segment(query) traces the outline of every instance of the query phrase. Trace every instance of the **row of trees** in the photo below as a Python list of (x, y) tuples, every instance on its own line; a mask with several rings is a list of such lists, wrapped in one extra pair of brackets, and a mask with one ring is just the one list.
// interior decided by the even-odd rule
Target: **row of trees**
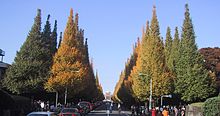
[(72, 99), (99, 100), (104, 99), (101, 86), (98, 79), (98, 73), (94, 74), (93, 65), (89, 58), (87, 38), (85, 41), (84, 38), (84, 30), (79, 28), (78, 23), (79, 18), (78, 13), (74, 16), (72, 8), (70, 14), (62, 40), (62, 33), (61, 33), (58, 48), (57, 45), (57, 21), (55, 21), (54, 28), (51, 32), (51, 25), (49, 21), (50, 16), (49, 14), (45, 25), (43, 31), (41, 31), (41, 10), (38, 8), (37, 15), (35, 18), (34, 23), (28, 35), (26, 40), (17, 53), (14, 61), (11, 66), (7, 69), (5, 78), (2, 83), (4, 87), (13, 93), (17, 94), (21, 94), (30, 93), (40, 94), (46, 90), (48, 92), (53, 92), (64, 93), (64, 89), (68, 89), (68, 98)]
[(177, 96), (183, 101), (189, 103), (198, 101), (202, 101), (216, 93), (216, 87), (214, 83), (215, 79), (211, 78), (208, 72), (204, 66), (204, 62), (203, 58), (201, 54), (199, 54), (197, 46), (195, 42), (195, 35), (193, 26), (189, 11), (188, 4), (185, 4), (185, 18), (183, 22), (182, 30), (180, 39), (179, 35), (178, 28), (175, 28), (174, 40), (171, 35), (171, 30), (168, 26), (167, 30), (165, 43), (160, 35), (160, 31), (159, 22), (157, 18), (155, 5), (153, 8), (153, 14), (151, 22), (147, 22), (145, 30), (144, 28), (141, 40), (138, 40), (133, 49), (133, 53), (126, 63), (124, 71), (123, 70), (121, 74), (118, 82), (116, 85), (113, 97), (115, 100), (120, 101), (124, 103), (145, 102), (149, 98), (150, 92), (150, 79), (152, 79), (152, 88), (153, 98), (158, 101), (160, 96), (170, 94)]

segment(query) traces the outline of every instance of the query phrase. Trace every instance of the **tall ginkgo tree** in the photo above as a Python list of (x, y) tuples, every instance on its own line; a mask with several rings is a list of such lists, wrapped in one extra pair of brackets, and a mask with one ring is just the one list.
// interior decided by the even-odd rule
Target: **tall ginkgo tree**
[(73, 11), (71, 8), (70, 13), (70, 17), (69, 15), (68, 20), (64, 34), (62, 42), (55, 55), (53, 59), (53, 63), (51, 73), (51, 75), (48, 81), (45, 85), (45, 88), (50, 91), (54, 91), (63, 92), (67, 89), (70, 96), (70, 97), (75, 95), (77, 94), (84, 89), (84, 85), (87, 69), (84, 65), (83, 60), (85, 56), (82, 55), (84, 55), (80, 48), (80, 44), (77, 38), (78, 32), (78, 24), (77, 19), (73, 20)]

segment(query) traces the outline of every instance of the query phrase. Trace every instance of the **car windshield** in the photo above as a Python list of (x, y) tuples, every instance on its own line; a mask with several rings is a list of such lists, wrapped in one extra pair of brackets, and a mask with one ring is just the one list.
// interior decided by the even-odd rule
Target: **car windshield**
[(69, 112), (67, 113), (73, 113), (78, 112), (78, 110), (74, 108), (66, 108), (64, 109), (60, 112), (65, 113)]

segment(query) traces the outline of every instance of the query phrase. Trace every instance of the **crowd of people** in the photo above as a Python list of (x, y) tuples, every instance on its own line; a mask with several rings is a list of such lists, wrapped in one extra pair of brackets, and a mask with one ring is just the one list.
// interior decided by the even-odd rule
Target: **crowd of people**
[(172, 106), (168, 106), (158, 107), (154, 107), (151, 109), (148, 108), (148, 107), (136, 105), (132, 105), (131, 108), (132, 116), (185, 116), (185, 106), (178, 106), (180, 107)]
[(64, 107), (69, 107), (69, 106), (73, 104), (71, 103), (69, 103), (65, 105), (63, 105), (59, 103), (57, 105), (57, 109), (54, 103), (50, 104), (49, 101), (45, 101), (37, 100), (39, 101), (36, 100), (33, 102), (32, 111), (53, 111), (61, 109)]

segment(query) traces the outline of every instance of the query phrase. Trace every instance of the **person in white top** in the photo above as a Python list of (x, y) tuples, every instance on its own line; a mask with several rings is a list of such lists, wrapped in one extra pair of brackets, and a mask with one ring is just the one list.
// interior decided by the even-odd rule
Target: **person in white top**
[(121, 112), (121, 108), (120, 103), (118, 103), (118, 107), (119, 115)]

